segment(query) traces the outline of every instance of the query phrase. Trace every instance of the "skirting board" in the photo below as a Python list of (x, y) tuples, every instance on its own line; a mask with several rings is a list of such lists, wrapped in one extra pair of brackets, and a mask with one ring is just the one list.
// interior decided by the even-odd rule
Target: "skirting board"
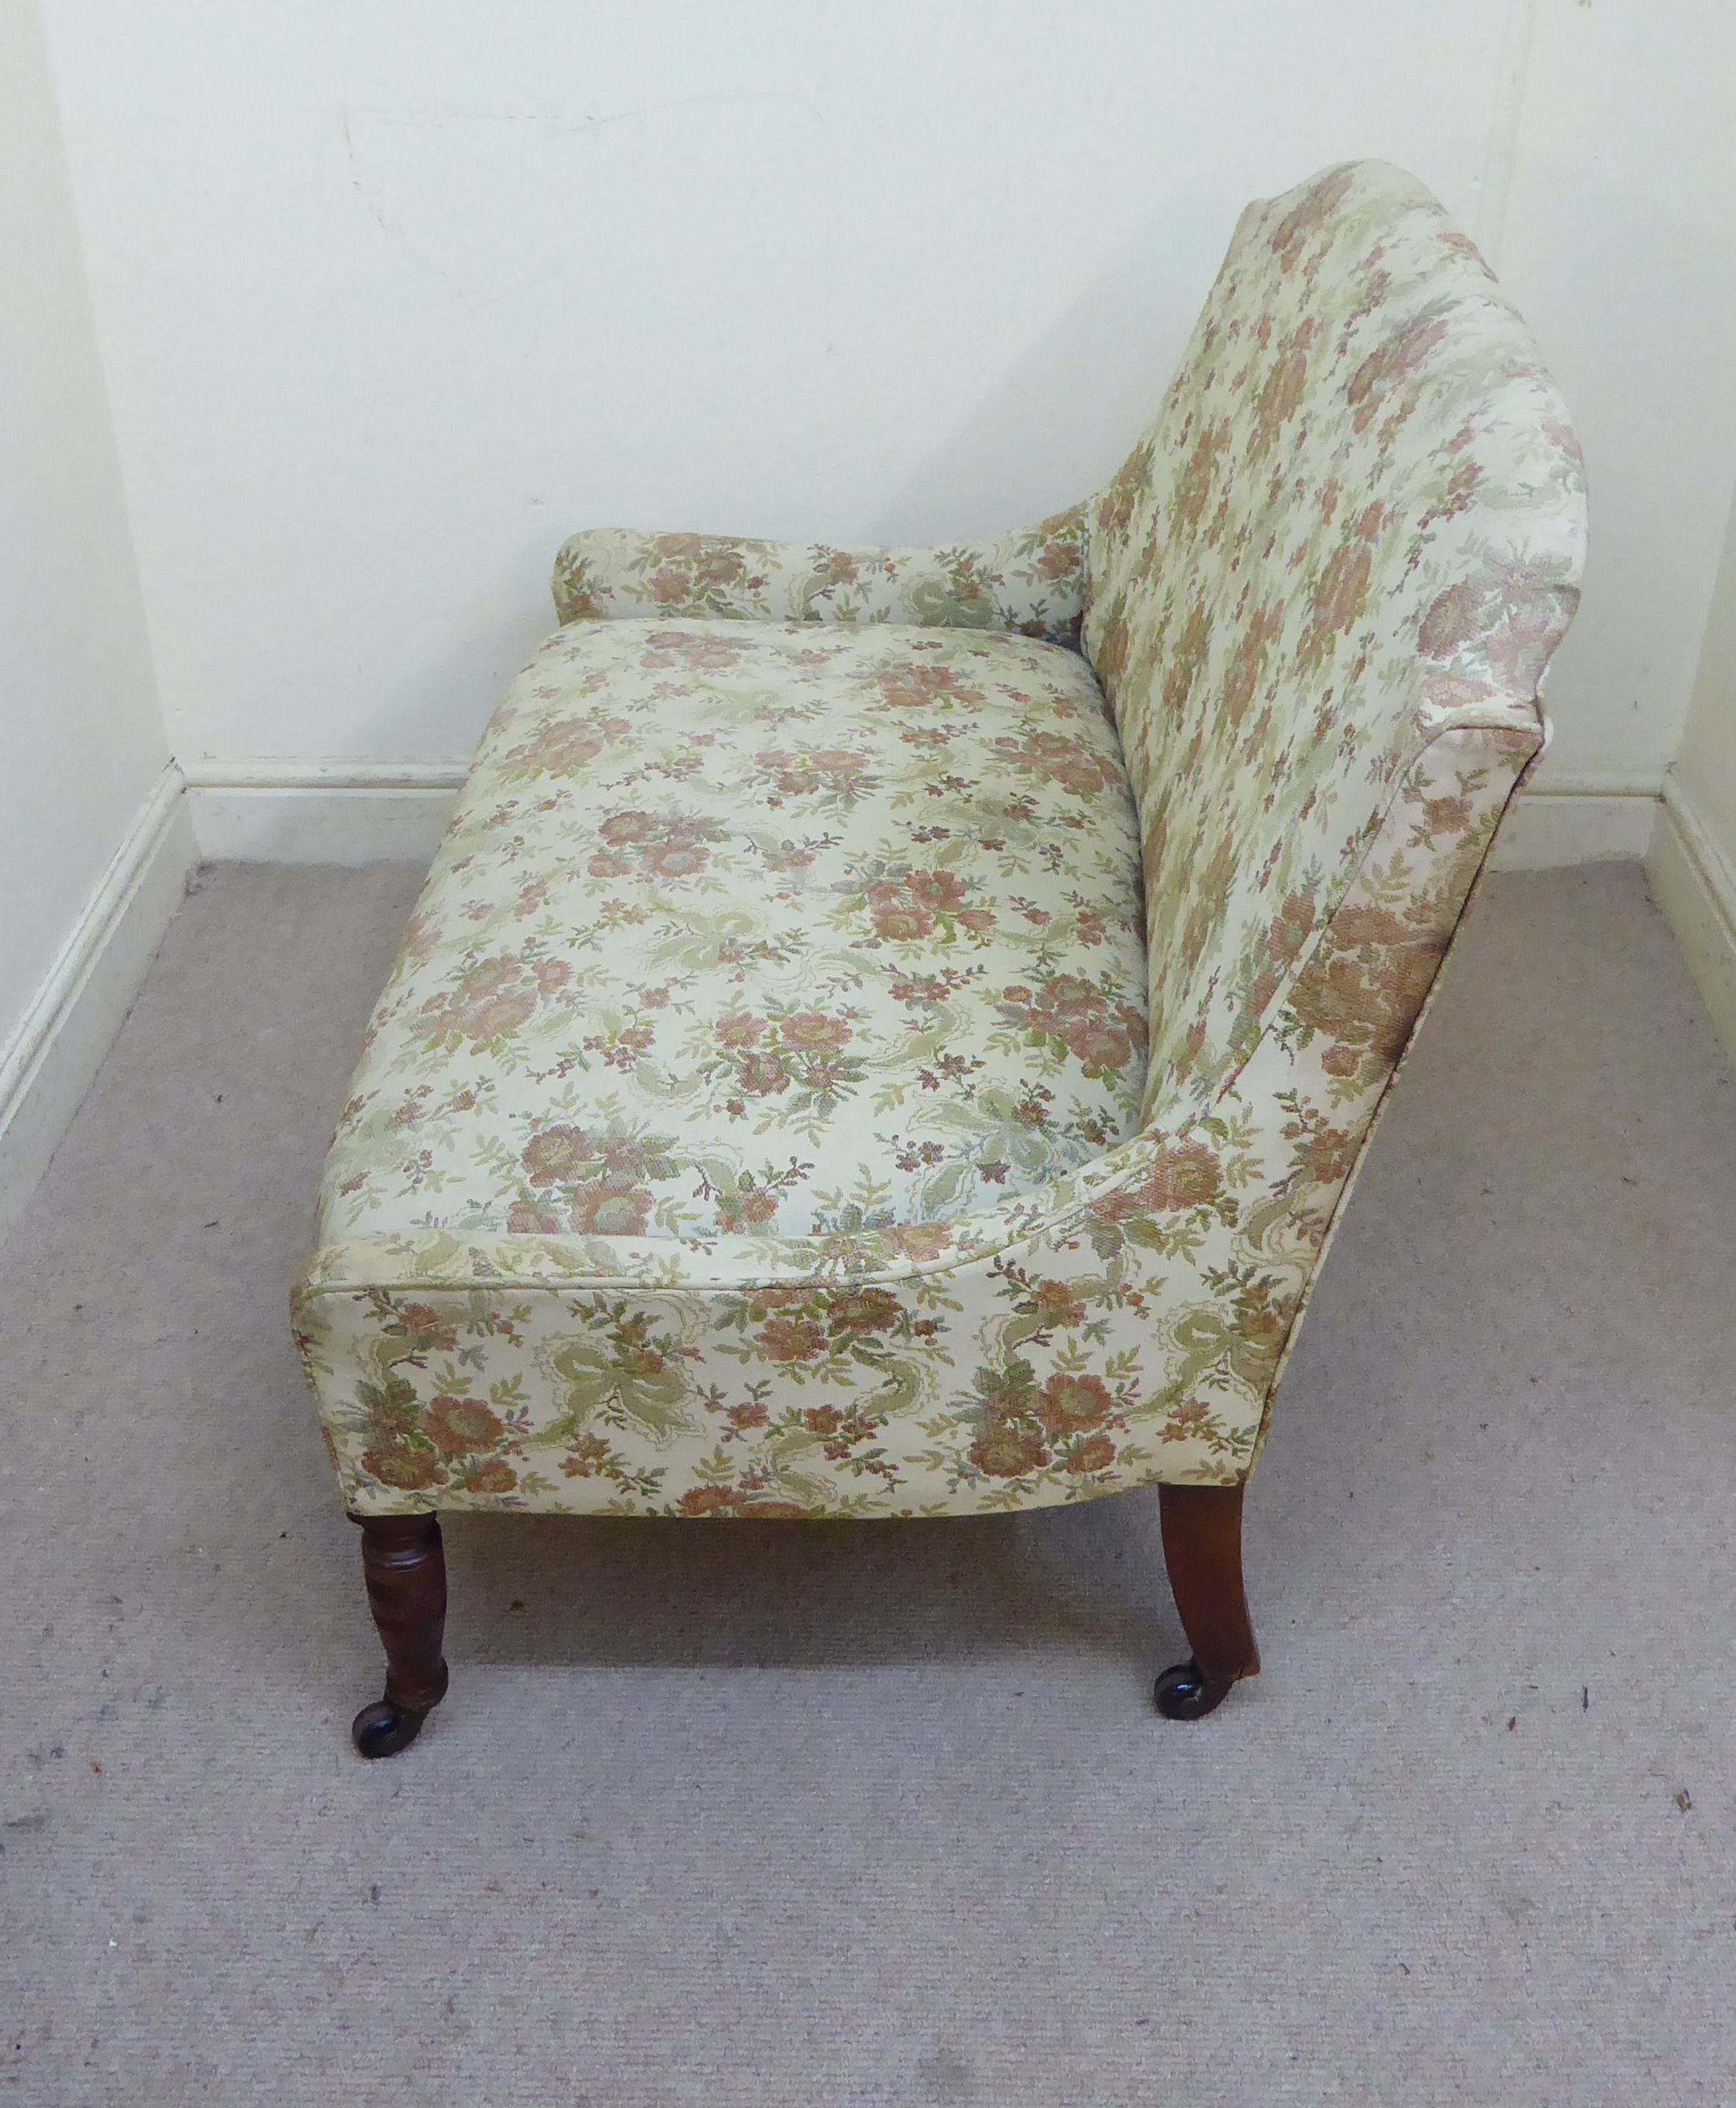
[(358, 866), (381, 861), (430, 861), (444, 832), (455, 795), (465, 779), (466, 763), (363, 767), (316, 765), (293, 774), (263, 764), (256, 768), (191, 765), (188, 769), (188, 799), (199, 854), (210, 861)]
[(1490, 859), (1492, 871), (1523, 871), (1558, 868), (1595, 861), (1638, 861), (1647, 856), (1659, 802), (1653, 789), (1608, 790), (1553, 788), (1523, 791), (1504, 820)]
[(1667, 781), (1647, 867), (1652, 893), (1688, 963), (1718, 1036), (1733, 1057), (1736, 1057), (1736, 872), (1673, 778)]
[[(428, 862), (438, 846), (467, 765), (459, 762), (421, 765), (314, 765), (293, 773), (273, 764), (188, 766), (188, 797), (200, 855), (215, 861), (349, 865), (396, 861)], [(1496, 870), (1526, 871), (1605, 861), (1638, 861), (1647, 854), (1658, 805), (1654, 786), (1610, 790), (1561, 786), (1523, 793), (1504, 823), (1492, 861)]]
[(166, 768), (136, 817), (26, 1015), (0, 1052), (0, 1239), (16, 1223), (123, 1022), (183, 893), (198, 853), (179, 771)]

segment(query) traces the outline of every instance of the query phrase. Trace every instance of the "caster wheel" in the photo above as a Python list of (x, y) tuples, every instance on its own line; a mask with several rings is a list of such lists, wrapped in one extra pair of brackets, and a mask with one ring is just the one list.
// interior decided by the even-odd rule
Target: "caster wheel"
[(381, 1759), (398, 1754), (416, 1739), (427, 1714), (403, 1708), (386, 1698), (363, 1709), (355, 1717), (352, 1728), (352, 1739), (358, 1752), (364, 1759)]
[(1153, 1699), (1159, 1712), (1172, 1720), (1187, 1721), (1200, 1719), (1217, 1709), (1232, 1687), (1232, 1681), (1207, 1679), (1193, 1659), (1166, 1669), (1156, 1679)]

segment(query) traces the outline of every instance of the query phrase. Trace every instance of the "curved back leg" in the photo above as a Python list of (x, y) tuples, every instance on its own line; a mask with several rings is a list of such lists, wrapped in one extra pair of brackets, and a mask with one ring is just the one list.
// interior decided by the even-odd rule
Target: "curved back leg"
[(1153, 1696), (1159, 1710), (1172, 1719), (1196, 1719), (1215, 1709), (1237, 1680), (1258, 1674), (1259, 1658), (1246, 1600), (1242, 1559), (1242, 1518), (1244, 1488), (1163, 1484), (1159, 1489), (1162, 1535), (1167, 1571), (1181, 1621), (1192, 1651), (1192, 1659), (1166, 1670), (1157, 1681)]

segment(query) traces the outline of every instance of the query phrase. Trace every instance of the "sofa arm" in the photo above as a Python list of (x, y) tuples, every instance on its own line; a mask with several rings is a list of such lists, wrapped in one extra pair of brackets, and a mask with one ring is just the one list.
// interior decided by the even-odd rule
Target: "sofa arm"
[(604, 530), (577, 533), (561, 547), (554, 568), (553, 595), (562, 622), (660, 615), (672, 618), (899, 623), (1011, 631), (1076, 646), (1082, 609), (1086, 508), (1080, 506), (990, 542), (927, 548), (868, 547), (853, 550), (746, 539)]

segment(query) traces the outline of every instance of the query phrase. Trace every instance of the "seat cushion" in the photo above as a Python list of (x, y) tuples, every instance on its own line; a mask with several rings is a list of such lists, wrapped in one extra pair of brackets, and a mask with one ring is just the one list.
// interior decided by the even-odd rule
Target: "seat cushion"
[(489, 727), (374, 1021), (325, 1177), (320, 1242), (419, 1229), (699, 1238), (745, 1232), (804, 1237), (966, 1216), (1095, 1157), (1136, 1131), (1145, 1070), (1146, 975), (1137, 823), (1113, 726), (1089, 667), (1075, 653), (1021, 636), (883, 625), (849, 627), (651, 619), (573, 625), (544, 643)]

